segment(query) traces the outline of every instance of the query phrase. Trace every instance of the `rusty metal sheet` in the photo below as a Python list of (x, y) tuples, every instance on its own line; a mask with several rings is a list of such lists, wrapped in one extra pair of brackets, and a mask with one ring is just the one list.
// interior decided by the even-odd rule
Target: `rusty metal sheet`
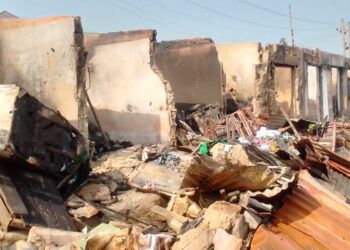
[[(294, 182), (295, 178), (295, 171), (291, 172), (289, 168), (287, 167), (275, 165), (271, 166), (259, 165), (242, 165), (234, 162), (223, 164), (206, 155), (196, 155), (190, 165), (185, 174), (182, 184), (182, 188), (198, 188), (202, 192), (213, 192), (222, 189), (229, 191), (241, 190), (242, 191), (248, 190), (253, 191), (266, 190), (266, 188), (273, 188), (272, 185), (281, 187), (271, 192), (261, 193), (255, 193), (252, 195), (272, 196), (288, 188), (290, 183)], [(286, 183), (285, 188), (283, 185)], [(286, 176), (290, 174), (288, 178)]]
[(327, 167), (328, 176), (332, 185), (333, 185), (333, 188), (341, 193), (345, 198), (350, 199), (350, 179), (349, 175), (345, 175), (338, 171), (333, 167), (334, 168)]
[(285, 118), (281, 112), (278, 113), (270, 117), (269, 118), (264, 126), (270, 129), (276, 129), (276, 130), (283, 127), (286, 123), (286, 119)]
[(329, 191), (309, 175), (306, 170), (303, 170), (299, 177), (298, 187), (294, 188), (292, 193), (285, 198), (283, 207), (275, 214), (275, 218), (270, 227), (260, 226), (254, 236), (252, 242), (251, 248), (254, 249), (350, 249), (350, 235), (348, 231), (350, 227), (350, 206), (341, 198)]
[(297, 181), (299, 173), (295, 171), (291, 170), (287, 171), (277, 180), (275, 184), (261, 191), (248, 191), (247, 194), (251, 197), (267, 199), (276, 197), (284, 191), (288, 189)]
[(327, 165), (330, 169), (331, 168), (336, 171), (341, 173), (349, 178), (350, 178), (350, 168), (347, 168), (347, 167), (340, 164), (331, 160), (329, 160), (327, 161)]

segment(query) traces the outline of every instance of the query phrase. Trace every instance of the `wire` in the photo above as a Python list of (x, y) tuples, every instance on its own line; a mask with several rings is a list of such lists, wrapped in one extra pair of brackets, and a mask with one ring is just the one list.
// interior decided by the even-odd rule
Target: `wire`
[[(276, 15), (288, 18), (290, 17), (287, 14), (266, 8), (262, 6), (252, 3), (248, 1), (242, 0), (235, 0), (243, 4), (245, 4), (257, 9), (265, 11)], [(300, 21), (317, 24), (332, 26), (336, 25), (338, 24), (326, 22), (315, 20), (309, 19), (293, 16), (293, 19)]]
[[(258, 26), (266, 28), (272, 28), (282, 30), (289, 30), (289, 28), (285, 27), (271, 25), (263, 24), (252, 21), (245, 19), (240, 18), (221, 12), (210, 8), (203, 5), (197, 3), (191, 0), (185, 0), (189, 3), (202, 9), (204, 9), (210, 12), (212, 12), (222, 16), (236, 20)], [(331, 27), (326, 27), (328, 28), (319, 28), (321, 29), (313, 28), (296, 28), (293, 30), (302, 31), (307, 31), (326, 30), (331, 29)]]
[(168, 6), (160, 3), (154, 0), (148, 0), (148, 1), (153, 3), (153, 4), (172, 11), (175, 13), (188, 17), (189, 17), (198, 21), (204, 23), (215, 26), (222, 28), (227, 29), (227, 26), (222, 25), (217, 23), (210, 22), (204, 19), (189, 15), (178, 10), (173, 8), (171, 8)]
[(124, 7), (117, 4), (111, 0), (104, 0), (108, 3), (120, 9), (121, 9), (130, 14), (136, 16), (140, 18), (142, 18), (151, 22), (154, 23), (158, 24), (158, 22), (152, 19), (138, 14), (129, 10), (130, 9), (124, 8)]
[[(131, 11), (131, 10), (120, 5), (116, 3), (111, 0), (104, 0), (111, 5), (112, 5), (117, 8), (123, 10), (128, 13), (132, 15), (149, 21), (157, 25), (159, 25), (167, 27), (173, 29), (173, 27), (165, 23), (158, 23), (160, 22), (152, 18), (146, 17), (148, 16), (141, 15), (135, 12)], [(179, 31), (187, 36), (190, 33), (184, 32), (181, 30)]]
[[(158, 20), (139, 14), (123, 6), (122, 6), (111, 0), (104, 0), (108, 3), (113, 6), (118, 8), (132, 15), (143, 19), (153, 23), (157, 25), (159, 25), (173, 29), (175, 28), (168, 24), (163, 22), (159, 22)], [(200, 8), (213, 12), (219, 15), (223, 15), (222, 14), (226, 17), (232, 18), (240, 21), (245, 22), (246, 20), (238, 18), (236, 18), (230, 15), (216, 11), (201, 5), (195, 3), (189, 0), (185, 0), (192, 4), (199, 7)], [(248, 23), (264, 27), (280, 29), (281, 30), (286, 30), (287, 28), (280, 27), (274, 26), (270, 27), (269, 25), (265, 25), (249, 21), (248, 22)], [(128, 5), (129, 5), (136, 9), (154, 17), (153, 13), (149, 12), (138, 7), (128, 3)], [(310, 28), (305, 28), (303, 29), (297, 29), (295, 30), (302, 31), (313, 31), (316, 29)], [(183, 34), (193, 36), (191, 33), (182, 31), (181, 29), (176, 29), (179, 31)], [(202, 21), (210, 24), (219, 26), (227, 28), (224, 26), (219, 24), (207, 22), (202, 20)], [(167, 7), (161, 4), (157, 3), (153, 0), (150, 0), (154, 3), (165, 8), (167, 8)], [(177, 10), (173, 9), (171, 9), (175, 12), (183, 14), (181, 15), (187, 15)], [(165, 18), (157, 17), (160, 19), (166, 20)], [(329, 29), (334, 29), (332, 28), (324, 28), (324, 30)], [(200, 18), (193, 17), (195, 18), (200, 20)], [(211, 37), (211, 36), (206, 34), (206, 36)]]
[[(185, 34), (192, 36), (194, 34), (192, 33), (187, 32), (188, 27), (185, 26), (172, 21), (165, 18), (159, 16), (155, 16), (154, 13), (148, 11), (135, 5), (123, 0), (118, 0), (120, 1), (127, 5), (128, 5), (133, 8), (139, 10), (139, 11), (151, 16), (167, 22), (172, 23), (172, 24), (186, 29), (186, 31), (179, 29), (176, 30), (180, 31)], [(197, 31), (200, 33), (205, 35), (206, 36), (211, 36), (200, 31)]]
[(252, 21), (240, 18), (224, 13), (207, 7), (203, 5), (197, 3), (191, 0), (185, 0), (189, 3), (199, 8), (204, 9), (210, 12), (236, 20), (242, 22), (247, 23), (258, 26), (267, 28), (271, 28), (285, 30), (289, 28), (284, 27), (269, 25), (262, 24)]

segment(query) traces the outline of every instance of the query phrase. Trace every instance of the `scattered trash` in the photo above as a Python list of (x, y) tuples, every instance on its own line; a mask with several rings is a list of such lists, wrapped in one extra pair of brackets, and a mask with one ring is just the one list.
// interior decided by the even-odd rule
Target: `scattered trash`
[(172, 154), (165, 154), (161, 155), (156, 159), (156, 163), (167, 168), (171, 169), (175, 171), (177, 171), (177, 167), (180, 163), (180, 157), (176, 156)]

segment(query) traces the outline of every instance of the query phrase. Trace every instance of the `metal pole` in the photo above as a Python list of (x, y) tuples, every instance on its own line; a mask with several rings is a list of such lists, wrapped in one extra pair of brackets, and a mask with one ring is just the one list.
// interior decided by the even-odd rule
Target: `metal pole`
[(350, 22), (348, 22), (347, 27), (348, 41), (347, 45), (348, 49), (348, 54), (350, 58)]
[(345, 33), (345, 26), (343, 18), (341, 18), (341, 22), (340, 25), (339, 30), (341, 37), (341, 44), (343, 55), (345, 58), (346, 56), (346, 48)]
[(294, 39), (294, 34), (292, 20), (292, 16), (291, 5), (289, 5), (289, 23), (290, 27), (291, 39), (293, 48), (295, 46)]

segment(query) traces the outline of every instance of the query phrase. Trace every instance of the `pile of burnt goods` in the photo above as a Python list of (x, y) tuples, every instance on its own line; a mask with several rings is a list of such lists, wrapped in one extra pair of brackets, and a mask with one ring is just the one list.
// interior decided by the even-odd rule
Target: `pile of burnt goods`
[[(79, 149), (83, 144), (81, 135), (59, 114), (48, 109), (17, 87), (9, 85), (1, 98), (7, 98), (1, 130), (1, 174), (0, 193), (1, 224), (0, 239), (1, 247), (35, 249), (221, 249), (249, 249), (252, 241), (260, 243), (254, 236), (258, 229), (268, 228), (282, 209), (286, 210), (285, 200), (294, 195), (296, 189), (299, 193), (298, 179), (301, 172), (308, 171), (322, 182), (332, 184), (345, 195), (350, 186), (345, 184), (350, 167), (347, 157), (347, 123), (321, 123), (291, 119), (283, 112), (278, 116), (256, 118), (248, 107), (226, 116), (215, 105), (199, 106), (183, 116), (187, 119), (179, 119), (178, 137), (179, 147), (160, 145), (118, 145), (114, 149), (107, 137), (103, 138), (106, 149), (82, 158)], [(321, 143), (330, 132), (333, 136), (331, 147)]]
[[(84, 171), (88, 173), (86, 161), (81, 155), (83, 140), (78, 131), (64, 118), (58, 113), (46, 107), (19, 87), (15, 85), (0, 85), (0, 164), (0, 224), (3, 231), (20, 231), (14, 236), (22, 237), (33, 226), (39, 226), (57, 228), (68, 230), (76, 230), (74, 222), (67, 212), (59, 190), (67, 187), (67, 182), (71, 181), (70, 186), (72, 187), (79, 182), (79, 178), (84, 178)], [(1, 232), (2, 238), (6, 238), (8, 234)], [(74, 174), (77, 180), (70, 179)]]

